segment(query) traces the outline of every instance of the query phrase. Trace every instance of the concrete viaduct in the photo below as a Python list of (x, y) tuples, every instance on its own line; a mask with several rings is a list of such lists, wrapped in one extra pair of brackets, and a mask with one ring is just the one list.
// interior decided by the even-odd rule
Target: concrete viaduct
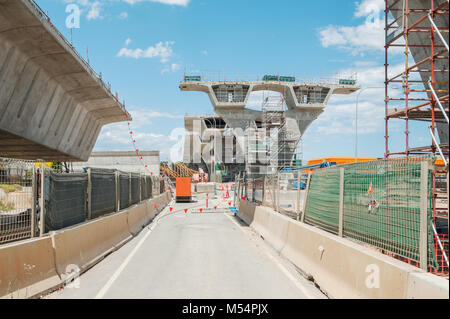
[(53, 161), (87, 160), (103, 125), (110, 123), (124, 121), (131, 118), (124, 107), (112, 93), (109, 88), (50, 22), (48, 16), (31, 0), (0, 0), (0, 156), (27, 159)]
[[(260, 91), (273, 91), (282, 94), (287, 105), (286, 118), (286, 125), (292, 136), (296, 141), (293, 147), (294, 149), (301, 137), (308, 127), (324, 110), (332, 94), (351, 94), (360, 88), (350, 81), (336, 81), (337, 83), (315, 83), (276, 81), (199, 81), (199, 77), (191, 77), (187, 76), (179, 86), (180, 90), (185, 91), (194, 91), (207, 93), (214, 108), (215, 113), (222, 117), (229, 127), (234, 129), (241, 128), (244, 132), (249, 123), (256, 128), (255, 121), (260, 121), (263, 117), (263, 112), (258, 110), (253, 110), (246, 108), (251, 92)], [(239, 145), (243, 151), (246, 147)]]

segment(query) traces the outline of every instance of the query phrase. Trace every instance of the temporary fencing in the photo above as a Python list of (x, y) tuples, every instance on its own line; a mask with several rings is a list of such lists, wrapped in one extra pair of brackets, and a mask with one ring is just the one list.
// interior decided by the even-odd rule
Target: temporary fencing
[(49, 171), (45, 178), (45, 232), (60, 229), (77, 224), (85, 221), (87, 217), (87, 198), (88, 176), (86, 173), (67, 174)]
[[(293, 178), (283, 177), (283, 172), (266, 177), (263, 202), (283, 214), (323, 229), (334, 234), (368, 244), (387, 254), (433, 272), (448, 273), (448, 215), (446, 221), (446, 230), (444, 234), (433, 220), (432, 197), (434, 158), (427, 156), (385, 159), (375, 161), (354, 163), (314, 170), (311, 175), (298, 175)], [(244, 184), (242, 193), (248, 193), (247, 200), (257, 203), (261, 200), (254, 196), (259, 179), (245, 177), (238, 180)], [(440, 217), (439, 222), (444, 221)]]
[(115, 197), (116, 189), (115, 170), (103, 169), (99, 169), (93, 168), (90, 170), (91, 186), (91, 198), (92, 202), (91, 207), (91, 218), (96, 218), (106, 214), (114, 212), (116, 208), (116, 204)]
[(32, 229), (37, 227), (36, 218), (36, 212), (33, 208), (33, 192), (35, 192), (34, 181), (35, 166), (32, 162), (20, 160), (0, 159), (0, 244), (17, 240), (28, 238), (32, 235)]
[(119, 190), (120, 196), (120, 209), (125, 209), (125, 208), (130, 206), (130, 174), (128, 173), (120, 172), (119, 174), (119, 178), (120, 192)]
[[(163, 178), (108, 169), (92, 168), (85, 168), (83, 172), (77, 173), (64, 173), (51, 163), (38, 163), (0, 158), (0, 244), (36, 236), (40, 234), (65, 228), (121, 210), (165, 192), (165, 184)], [(43, 181), (44, 187), (40, 187)]]

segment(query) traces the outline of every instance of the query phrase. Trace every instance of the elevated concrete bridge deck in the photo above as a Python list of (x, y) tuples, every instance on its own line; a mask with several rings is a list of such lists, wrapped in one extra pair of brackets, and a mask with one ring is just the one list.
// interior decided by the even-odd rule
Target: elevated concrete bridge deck
[(350, 94), (360, 89), (355, 85), (317, 83), (295, 82), (269, 81), (185, 81), (180, 84), (179, 88), (183, 91), (195, 91), (207, 93), (215, 109), (220, 108), (244, 109), (248, 101), (251, 92), (267, 90), (277, 92), (283, 95), (290, 110), (323, 108), (332, 94)]
[(60, 160), (87, 160), (103, 125), (110, 123), (124, 121), (131, 118), (124, 107), (112, 93), (108, 87), (51, 23), (49, 19), (32, 0), (0, 0), (0, 156), (28, 159), (39, 159), (51, 161)]
[[(210, 81), (186, 80), (190, 77), (185, 77), (185, 81), (179, 84), (180, 91), (194, 91), (207, 93), (214, 108), (215, 113), (221, 117), (225, 121), (229, 128), (245, 130), (249, 125), (255, 127), (255, 122), (260, 121), (263, 117), (263, 112), (259, 110), (254, 110), (246, 108), (251, 93), (255, 91), (263, 91), (265, 90), (277, 92), (283, 95), (287, 108), (286, 115), (286, 126), (294, 140), (289, 143), (290, 149), (295, 149), (301, 137), (309, 126), (324, 110), (332, 94), (350, 94), (360, 89), (356, 84), (338, 84), (342, 81), (333, 81), (333, 83), (316, 83), (273, 81)], [(245, 146), (242, 141), (236, 143), (243, 150), (245, 150)], [(195, 143), (187, 140), (186, 143)]]

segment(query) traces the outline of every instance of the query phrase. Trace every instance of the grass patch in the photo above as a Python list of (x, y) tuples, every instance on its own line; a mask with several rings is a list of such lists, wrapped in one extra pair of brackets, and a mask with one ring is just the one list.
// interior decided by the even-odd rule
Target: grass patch
[(0, 184), (0, 189), (2, 189), (5, 193), (9, 193), (22, 190), (22, 186), (15, 184)]
[(5, 204), (1, 199), (0, 202), (0, 211), (9, 211), (14, 209), (14, 205), (13, 205), (9, 203)]

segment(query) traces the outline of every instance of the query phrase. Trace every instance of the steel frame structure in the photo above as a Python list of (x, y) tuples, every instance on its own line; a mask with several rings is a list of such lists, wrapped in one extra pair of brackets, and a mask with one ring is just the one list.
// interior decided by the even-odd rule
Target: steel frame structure
[[(438, 106), (437, 96), (432, 93), (448, 93), (439, 97), (439, 102), (448, 103), (449, 99), (448, 90), (436, 90), (434, 85), (443, 83), (443, 81), (436, 82), (435, 77), (436, 73), (449, 73), (448, 69), (435, 69), (435, 61), (439, 59), (449, 59), (444, 53), (449, 51), (444, 45), (436, 43), (435, 32), (448, 32), (448, 27), (444, 28), (440, 27), (436, 31), (436, 25), (431, 22), (430, 27), (420, 26), (424, 21), (428, 21), (430, 15), (432, 20), (437, 15), (449, 15), (448, 9), (444, 10), (448, 4), (447, 0), (435, 8), (435, 0), (430, 0), (430, 9), (413, 9), (408, 7), (408, 0), (397, 0), (389, 6), (389, 0), (385, 0), (385, 123), (385, 140), (386, 144), (385, 157), (396, 155), (418, 155), (431, 153), (436, 154), (440, 146), (443, 154), (448, 156), (448, 145), (439, 146), (434, 139), (431, 139), (431, 145), (413, 149), (409, 147), (409, 120), (420, 120), (429, 121), (431, 132), (435, 137), (436, 121), (445, 117), (442, 110)], [(405, 120), (405, 151), (391, 152), (389, 148), (389, 121), (393, 118), (400, 118)], [(403, 72), (390, 77), (388, 71), (389, 67), (388, 52), (393, 47), (404, 47), (405, 62)], [(392, 7), (403, 1), (403, 13), (399, 16), (403, 19), (401, 32), (397, 32), (390, 42), (389, 37), (396, 32), (389, 33), (393, 29), (400, 29), (396, 25), (400, 19), (396, 19), (389, 23), (388, 15), (390, 10), (396, 10)], [(428, 57), (409, 66), (409, 49), (413, 47), (429, 48), (431, 53)], [(427, 81), (408, 80), (412, 72), (425, 73), (430, 73), (431, 83), (431, 89), (416, 89), (415, 85), (423, 83), (426, 88)], [(409, 41), (409, 34), (418, 32), (430, 34), (430, 44), (414, 44)], [(389, 86), (394, 83), (402, 83), (403, 96), (399, 98), (393, 98), (389, 96)], [(390, 101), (404, 102), (404, 108), (389, 114), (389, 105)], [(413, 24), (409, 25), (408, 18), (411, 13), (424, 15)], [(403, 35), (405, 41), (401, 44), (392, 42)], [(411, 97), (411, 93), (426, 93), (423, 97), (417, 96)], [(430, 68), (424, 69), (419, 67), (429, 62)], [(423, 108), (429, 106), (429, 111)], [(410, 104), (420, 102), (414, 106)]]
[[(447, 209), (443, 211), (437, 208), (436, 200), (439, 192), (436, 188), (436, 175), (442, 173), (447, 174), (448, 181), (448, 164), (449, 148), (448, 144), (438, 144), (436, 137), (437, 122), (448, 122), (448, 105), (449, 101), (448, 82), (449, 67), (436, 67), (436, 60), (449, 60), (449, 51), (448, 44), (441, 34), (449, 31), (449, 26), (437, 26), (435, 22), (436, 17), (443, 15), (448, 17), (449, 11), (449, 1), (443, 1), (439, 5), (437, 0), (429, 0), (428, 8), (410, 8), (411, 0), (385, 0), (385, 151), (385, 158), (392, 156), (403, 156), (433, 154), (441, 157), (444, 163), (444, 168), (434, 165), (432, 173), (432, 199), (433, 221), (437, 218), (448, 218), (448, 182), (447, 183)], [(430, 122), (429, 128), (431, 145), (427, 146), (411, 148), (409, 143), (410, 125), (409, 120), (415, 120)], [(389, 119), (405, 119), (405, 151), (391, 152), (389, 148)], [(389, 50), (398, 47), (404, 48), (404, 68), (399, 74), (389, 75)], [(409, 57), (410, 49), (416, 49), (423, 48), (423, 52), (429, 52), (426, 57), (410, 65)], [(389, 96), (390, 85), (401, 82), (402, 88), (402, 97), (394, 98)], [(410, 36), (415, 33), (429, 34), (429, 43), (413, 43)], [(438, 270), (430, 271), (441, 275), (448, 276), (448, 258), (446, 267), (442, 267)], [(396, 103), (403, 104), (403, 107), (392, 112), (388, 109), (390, 103)], [(400, 11), (393, 20), (389, 22), (389, 13), (395, 10)], [(420, 75), (420, 80), (411, 80), (410, 78), (414, 73)], [(435, 233), (435, 242), (441, 243), (439, 236)], [(403, 36), (404, 43), (395, 42)], [(425, 80), (424, 74), (429, 74), (429, 81)], [(435, 80), (438, 74), (441, 81)], [(441, 247), (443, 254), (447, 250)], [(415, 19), (410, 18), (413, 13)], [(448, 233), (446, 239), (448, 244)], [(424, 27), (424, 22), (428, 23)]]

